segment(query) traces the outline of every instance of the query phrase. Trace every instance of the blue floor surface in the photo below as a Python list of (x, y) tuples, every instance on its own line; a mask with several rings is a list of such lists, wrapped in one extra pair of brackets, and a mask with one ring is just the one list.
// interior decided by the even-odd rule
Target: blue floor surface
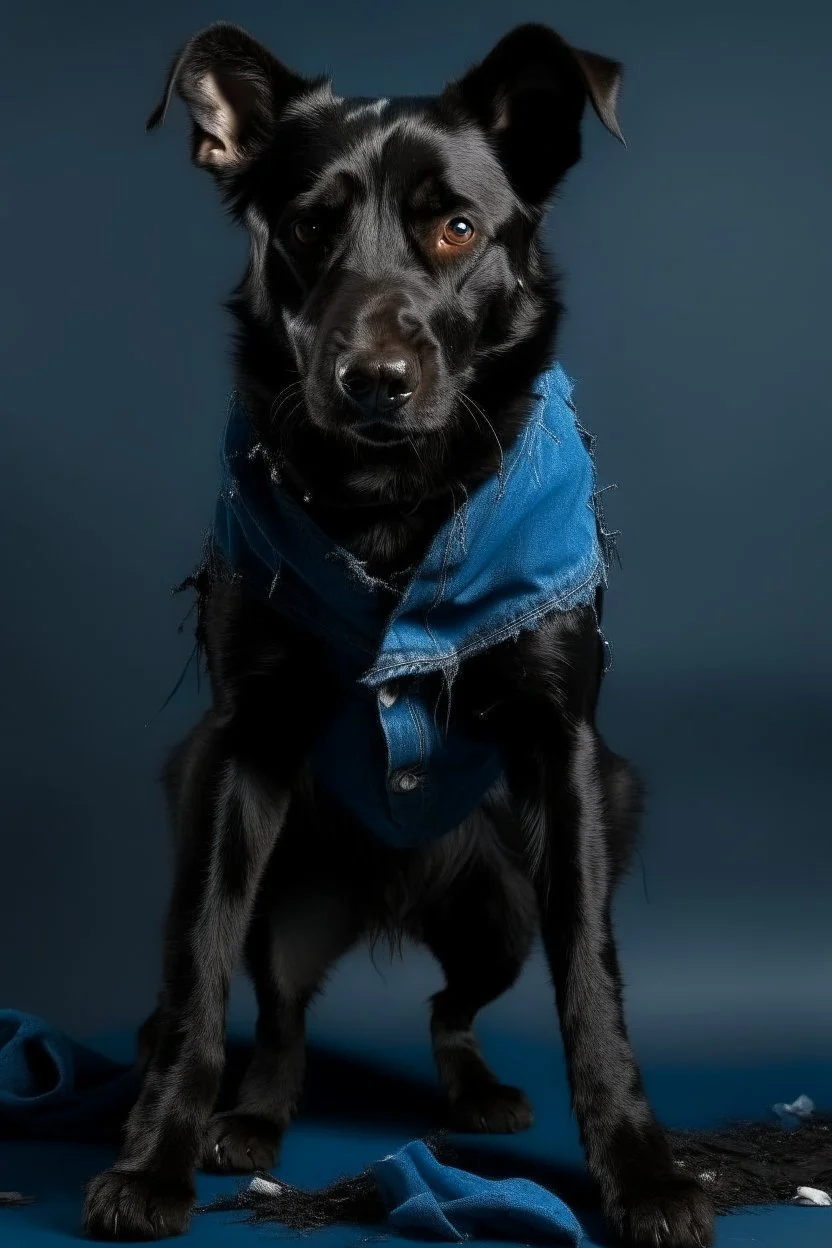
[[(354, 1172), (438, 1124), (442, 1108), (425, 1042), (408, 1047), (312, 1046), (304, 1104), (285, 1143), (279, 1171), (288, 1181), (307, 1187), (319, 1186), (342, 1174)], [(522, 1085), (534, 1101), (537, 1122), (530, 1131), (515, 1137), (456, 1137), (462, 1163), (502, 1177), (521, 1175), (547, 1183), (574, 1208), (587, 1232), (586, 1248), (600, 1248), (608, 1243), (588, 1193), (575, 1127), (570, 1118), (562, 1057), (557, 1046), (483, 1031), (484, 1049), (504, 1080)], [(741, 1117), (765, 1118), (773, 1102), (808, 1094), (821, 1106), (832, 1106), (832, 1068), (828, 1063), (785, 1061), (754, 1066), (645, 1064), (645, 1079), (659, 1117), (669, 1126), (703, 1126)], [(0, 1141), (0, 1190), (19, 1189), (37, 1201), (27, 1208), (0, 1210), (0, 1243), (28, 1248), (80, 1240), (81, 1190), (87, 1178), (113, 1161), (112, 1151), (99, 1147), (66, 1144)], [(732, 1215), (719, 1220), (717, 1248), (757, 1245), (761, 1248), (832, 1248), (832, 1209), (782, 1207)], [(287, 1241), (281, 1228), (252, 1228), (228, 1214), (196, 1214), (186, 1242), (241, 1248), (247, 1243)], [(304, 1240), (325, 1248), (356, 1245), (378, 1236), (378, 1230), (337, 1227)], [(198, 1185), (201, 1201), (236, 1188), (240, 1179), (200, 1175)], [(99, 1037), (98, 1045), (118, 1057), (126, 1053), (123, 1041)], [(391, 1236), (391, 1244), (412, 1245), (418, 1241)]]

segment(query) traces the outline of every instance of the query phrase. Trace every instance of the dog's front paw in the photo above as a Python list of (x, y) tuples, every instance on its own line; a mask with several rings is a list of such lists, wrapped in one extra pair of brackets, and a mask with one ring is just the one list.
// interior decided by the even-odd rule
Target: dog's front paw
[(609, 1211), (609, 1219), (623, 1243), (634, 1248), (706, 1248), (714, 1243), (714, 1211), (710, 1199), (696, 1181), (683, 1176), (669, 1175), (663, 1178), (647, 1181), (637, 1189), (628, 1189)]
[(95, 1176), (87, 1185), (83, 1219), (85, 1232), (89, 1238), (120, 1241), (153, 1240), (186, 1233), (189, 1225), (191, 1209), (195, 1199), (195, 1191), (191, 1183), (168, 1180), (151, 1173), (121, 1171), (113, 1169)]
[(515, 1133), (526, 1129), (531, 1126), (533, 1119), (532, 1107), (524, 1092), (517, 1088), (495, 1082), (485, 1082), (465, 1091), (451, 1103), (451, 1123), (455, 1131), (474, 1133)]
[(238, 1173), (272, 1169), (275, 1164), (283, 1132), (282, 1128), (272, 1121), (259, 1115), (231, 1112), (214, 1114), (210, 1121), (204, 1139), (202, 1157), (202, 1166), (205, 1170), (221, 1173)]

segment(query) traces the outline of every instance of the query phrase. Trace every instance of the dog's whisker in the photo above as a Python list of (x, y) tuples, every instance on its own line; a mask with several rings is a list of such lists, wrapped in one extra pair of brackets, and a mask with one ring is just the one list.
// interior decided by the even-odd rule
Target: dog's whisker
[(272, 402), (269, 413), (269, 419), (272, 423), (277, 417), (281, 408), (303, 385), (303, 381), (299, 380), (288, 385), (281, 390)]
[(407, 441), (411, 447), (427, 475), (427, 467), (423, 458), (419, 450), (415, 439), (412, 434), (408, 433), (407, 436)]
[(502, 471), (504, 460), (504, 449), (494, 426), (492, 422), (483, 408), (469, 395), (465, 396), (470, 408), (485, 420), (493, 435), (499, 449), (501, 458), (500, 463), (500, 470)]
[(481, 406), (476, 403), (470, 396), (461, 391), (457, 394), (464, 408), (474, 419), (477, 424), (479, 424), (480, 417), (485, 420), (493, 435), (498, 447), (500, 454), (500, 467), (499, 472), (502, 474), (504, 462), (504, 449), (495, 428), (493, 424)]

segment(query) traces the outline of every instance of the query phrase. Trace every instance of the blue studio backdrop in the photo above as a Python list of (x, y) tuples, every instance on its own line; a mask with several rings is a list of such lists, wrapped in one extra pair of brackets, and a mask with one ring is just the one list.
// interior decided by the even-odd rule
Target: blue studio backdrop
[[(832, 185), (827, 126), (832, 10), (820, 0), (703, 0), (693, 7), (655, 0), (527, 3), (352, 0), (296, 6), (237, 0), (220, 10), (194, 0), (40, 2), (5, 12), (0, 66), (8, 123), (2, 130), (0, 333), (2, 457), (2, 869), (0, 873), (0, 1004), (34, 1012), (78, 1036), (123, 1037), (153, 1007), (171, 862), (157, 776), (164, 754), (205, 704), (193, 680), (153, 719), (190, 653), (191, 633), (176, 633), (187, 605), (168, 591), (192, 569), (217, 490), (216, 450), (230, 389), (229, 320), (221, 305), (245, 264), (245, 240), (224, 217), (210, 179), (189, 166), (186, 118), (178, 107), (161, 134), (143, 130), (176, 46), (217, 17), (237, 21), (304, 73), (331, 71), (343, 95), (430, 94), (484, 53), (516, 21), (545, 20), (574, 42), (624, 61), (621, 149), (588, 112), (583, 156), (550, 216), (546, 234), (564, 271), (568, 314), (560, 350), (582, 421), (597, 435), (598, 479), (620, 485), (604, 502), (624, 566), (612, 569), (604, 621), (615, 659), (604, 692), (602, 726), (614, 747), (640, 764), (651, 790), (641, 865), (620, 896), (618, 915), (631, 1030), (662, 1114), (757, 1113), (804, 1092), (822, 1101), (832, 1027), (829, 821), (830, 663), (828, 303)], [(430, 1084), (424, 1000), (441, 982), (431, 961), (413, 950), (398, 964), (350, 955), (317, 1008), (312, 1037), (359, 1062), (395, 1052)], [(522, 1083), (540, 1109), (534, 1153), (568, 1113), (551, 992), (539, 957), (510, 995), (487, 1011), (482, 1027), (504, 1079)], [(301, 1128), (291, 1157), (308, 1184), (329, 1179), (334, 1164)], [(411, 1093), (400, 1141), (418, 1131), (423, 1095)], [(345, 1084), (341, 1065), (322, 1059), (330, 1104)], [(242, 1027), (253, 1018), (249, 992), (239, 984), (231, 1011)], [(345, 1147), (340, 1169), (382, 1153)], [(70, 1210), (89, 1162), (82, 1159), (65, 1195)], [(388, 1087), (369, 1072), (360, 1087)]]

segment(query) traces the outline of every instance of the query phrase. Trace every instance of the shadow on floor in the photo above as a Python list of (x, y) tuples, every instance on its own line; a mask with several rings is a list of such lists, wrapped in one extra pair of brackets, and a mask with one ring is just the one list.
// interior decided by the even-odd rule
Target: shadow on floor
[[(377, 1133), (409, 1140), (447, 1126), (446, 1105), (433, 1078), (386, 1068), (374, 1058), (346, 1054), (320, 1045), (309, 1045), (305, 1089), (298, 1118), (308, 1127), (326, 1129), (328, 1135), (357, 1136)], [(42, 1228), (74, 1237), (80, 1235), (79, 1216), (83, 1188), (90, 1175), (111, 1164), (118, 1136), (109, 1126), (83, 1143), (50, 1140), (0, 1141), (0, 1189), (19, 1189), (37, 1201), (26, 1214)], [(453, 1163), (489, 1178), (527, 1177), (554, 1191), (578, 1213), (588, 1232), (600, 1243), (601, 1226), (591, 1186), (584, 1171), (577, 1165), (548, 1163), (529, 1156), (513, 1141), (521, 1137), (492, 1137), (479, 1143), (473, 1136), (453, 1138)], [(252, 1051), (249, 1045), (233, 1042), (228, 1046), (228, 1060), (219, 1106), (228, 1106)], [(17, 1216), (11, 1209), (3, 1217)], [(366, 1161), (366, 1152), (356, 1166)]]

